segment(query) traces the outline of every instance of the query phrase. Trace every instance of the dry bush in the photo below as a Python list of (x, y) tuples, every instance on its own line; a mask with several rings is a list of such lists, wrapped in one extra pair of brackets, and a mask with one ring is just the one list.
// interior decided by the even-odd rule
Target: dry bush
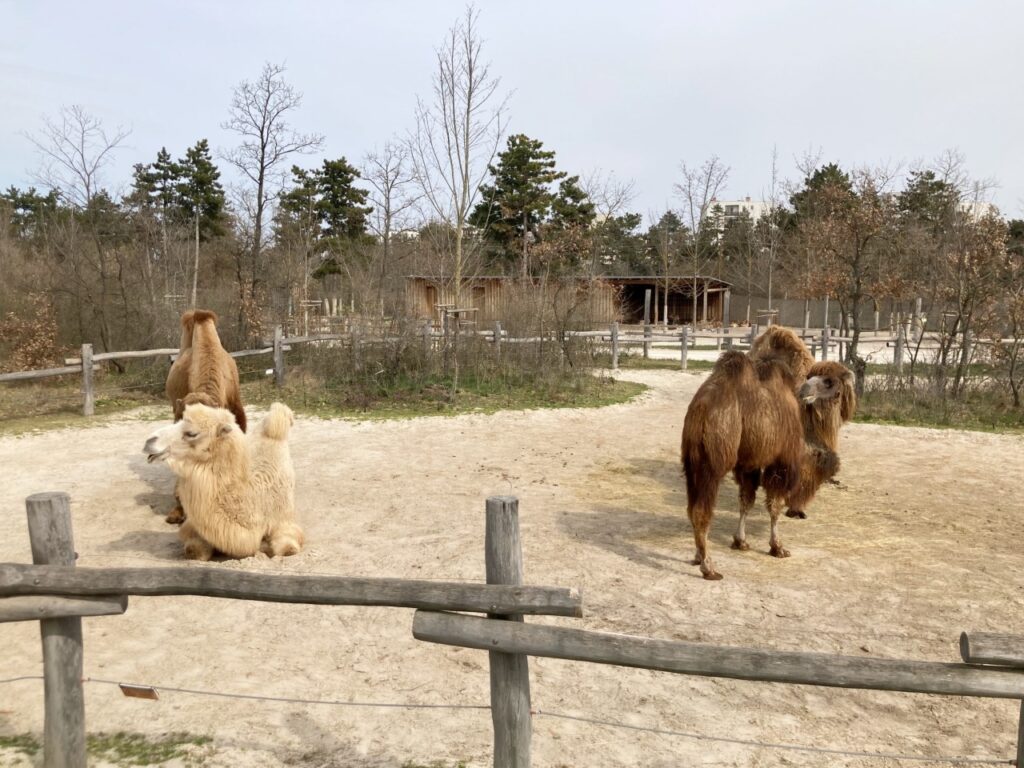
[(51, 300), (43, 294), (36, 293), (30, 295), (22, 312), (8, 312), (0, 323), (0, 371), (19, 371), (57, 366), (64, 355), (58, 341), (58, 330), (56, 314)]

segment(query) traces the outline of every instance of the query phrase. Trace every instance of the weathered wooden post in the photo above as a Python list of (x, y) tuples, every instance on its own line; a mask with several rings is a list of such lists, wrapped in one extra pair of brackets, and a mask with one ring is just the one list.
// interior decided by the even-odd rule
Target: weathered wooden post
[(643, 356), (645, 359), (649, 358), (650, 346), (650, 339), (652, 332), (650, 321), (651, 299), (651, 289), (645, 289), (644, 316), (644, 321), (643, 334), (645, 340), (643, 346)]
[(86, 343), (81, 346), (82, 379), (83, 383), (83, 416), (94, 416), (93, 358), (93, 347), (91, 343)]
[(429, 319), (424, 322), (423, 327), (421, 331), (424, 355), (429, 354), (431, 342), (432, 324)]
[(904, 325), (901, 323), (897, 325), (897, 331), (894, 350), (894, 364), (896, 368), (897, 374), (902, 376), (903, 372), (904, 358), (904, 349), (906, 341)]
[(688, 340), (688, 326), (683, 325), (680, 335), (681, 347), (681, 370), (686, 370), (688, 366), (688, 348), (687, 344)]
[(880, 313), (877, 307), (874, 311), (874, 331), (876, 335), (879, 331), (880, 323)]
[[(494, 731), (494, 768), (528, 768), (530, 764), (530, 750), (532, 737), (528, 656), (489, 651), (492, 724)], [(489, 497), (486, 502), (485, 554), (487, 583), (521, 585), (523, 581), (523, 563), (518, 516), (518, 498), (510, 496)], [(505, 616), (489, 615), (493, 618), (522, 622), (522, 615), (513, 614)]]
[(274, 378), (276, 387), (280, 388), (284, 386), (285, 372), (283, 334), (283, 329), (281, 325), (276, 325), (274, 330), (273, 349)]
[(759, 327), (757, 323), (755, 323), (751, 326), (749, 335), (748, 344), (751, 347), (759, 332)]
[(612, 370), (618, 370), (619, 366), (619, 350), (618, 327), (618, 322), (613, 322), (610, 327), (610, 331), (612, 350), (612, 357), (611, 366)]
[(500, 363), (501, 356), (502, 330), (500, 321), (495, 321), (494, 326), (493, 336), (497, 359)]
[[(44, 738), (43, 751), (45, 768), (86, 768), (85, 720), (84, 713), (82, 624), (80, 616), (40, 620), (44, 674)], [(33, 562), (38, 565), (74, 566), (76, 556), (74, 551), (69, 498), (66, 493), (42, 493), (27, 497), (26, 506)], [(91, 359), (85, 362), (83, 345), (83, 363), (91, 372)]]
[(722, 322), (723, 328), (729, 326), (731, 318), (730, 308), (731, 298), (731, 289), (725, 288), (723, 295)]
[(822, 361), (828, 361), (830, 328), (827, 324), (826, 324), (822, 331)]

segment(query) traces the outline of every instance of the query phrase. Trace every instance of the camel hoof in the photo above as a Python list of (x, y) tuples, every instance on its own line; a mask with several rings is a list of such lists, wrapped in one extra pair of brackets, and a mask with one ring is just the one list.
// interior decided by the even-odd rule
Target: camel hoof
[(785, 513), (786, 516), (790, 518), (801, 519), (807, 519), (807, 516), (805, 512), (796, 510), (787, 510)]
[(698, 566), (703, 562), (701, 558), (697, 557), (695, 557), (688, 562), (692, 565), (696, 565)]
[(165, 518), (165, 522), (169, 524), (180, 524), (184, 522), (185, 518), (184, 510), (179, 506), (172, 510)]
[(785, 558), (790, 557), (791, 554), (788, 550), (781, 546), (772, 546), (770, 549), (770, 555), (777, 558)]
[(723, 576), (720, 573), (712, 571), (713, 572), (704, 573), (702, 574), (704, 579), (709, 581), (713, 581), (722, 580)]
[(732, 540), (731, 548), (737, 550), (746, 551), (750, 549), (750, 545), (744, 540), (740, 540), (734, 537), (733, 542)]

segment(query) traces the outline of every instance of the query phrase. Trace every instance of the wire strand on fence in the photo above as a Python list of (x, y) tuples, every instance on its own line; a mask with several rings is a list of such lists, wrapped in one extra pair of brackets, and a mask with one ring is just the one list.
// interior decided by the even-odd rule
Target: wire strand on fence
[(577, 721), (590, 724), (692, 739), (760, 748), (814, 753), (850, 757), (892, 759), (897, 761), (964, 764), (1013, 765), (1014, 761), (1010, 759), (975, 757), (909, 755), (898, 753), (864, 751), (760, 741), (733, 737), (714, 736), (692, 732), (636, 725), (536, 709), (532, 713), (538, 716)]
[[(1014, 760), (991, 757), (928, 756), (792, 744), (703, 734), (695, 732), (631, 724), (578, 715), (574, 715), (537, 708), (530, 713), (535, 716), (575, 721), (595, 725), (711, 742), (724, 743), (756, 748), (860, 758), (890, 759), (905, 762), (926, 762), (956, 765), (973, 764), (996, 765), (1014, 765)], [(294, 704), (392, 709), (449, 710), (491, 710), (489, 705), (389, 702), (347, 701), (327, 699), (311, 699), (255, 694), (243, 694), (140, 683), (130, 683), (102, 678), (86, 677), (82, 682), (113, 686), (129, 685), (167, 692), (241, 700)], [(0, 679), (0, 684), (31, 680), (42, 681), (43, 675), (30, 675)]]

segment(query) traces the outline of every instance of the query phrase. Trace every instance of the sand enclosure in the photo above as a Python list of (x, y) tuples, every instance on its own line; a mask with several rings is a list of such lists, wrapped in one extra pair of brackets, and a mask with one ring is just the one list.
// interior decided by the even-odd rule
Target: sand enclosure
[[(725, 580), (708, 584), (690, 564), (692, 544), (678, 459), (679, 435), (687, 403), (702, 377), (670, 371), (623, 372), (652, 388), (631, 403), (599, 409), (533, 411), (382, 422), (298, 420), (292, 434), (299, 513), (308, 533), (307, 550), (282, 562), (254, 559), (211, 566), (277, 572), (483, 580), (484, 499), (493, 493), (519, 495), (526, 575), (529, 583), (582, 587), (587, 618), (535, 620), (673, 639), (866, 656), (954, 661), (961, 629), (1024, 633), (1024, 556), (1018, 533), (1024, 509), (1018, 488), (1024, 473), (1024, 437), (854, 424), (843, 430), (841, 486), (825, 486), (804, 521), (783, 519), (782, 536), (793, 557), (781, 561), (767, 556), (767, 517), (761, 505), (748, 523), (749, 553), (728, 549), (738, 509), (735, 487), (724, 482), (712, 535), (713, 554)], [(750, 742), (881, 752), (1008, 758), (1014, 753), (1018, 710), (1016, 702), (863, 692), (717, 680), (531, 658), (535, 766), (737, 766), (900, 765), (889, 758), (856, 758), (768, 748)], [(85, 619), (85, 675), (95, 679), (239, 694), (363, 703), (480, 706), (489, 703), (486, 654), (413, 641), (410, 610), (297, 606), (195, 598), (132, 598), (126, 615)], [(404, 762), (489, 765), (492, 726), (486, 709), (398, 708), (228, 699), (162, 690), (160, 702), (124, 698), (111, 683), (86, 685), (89, 731), (189, 732), (214, 736), (216, 749), (207, 766), (401, 766)], [(140, 448), (153, 423), (126, 419), (87, 428), (1, 439), (0, 560), (30, 562), (23, 498), (46, 489), (70, 493), (79, 566), (157, 566), (182, 563), (175, 529), (162, 520), (171, 503), (172, 479), (166, 466), (146, 464)], [(42, 732), (42, 682), (31, 680), (0, 685), (0, 733)], [(38, 627), (27, 623), (0, 625), (0, 678), (42, 673)], [(552, 717), (548, 712), (709, 737), (705, 740)]]

